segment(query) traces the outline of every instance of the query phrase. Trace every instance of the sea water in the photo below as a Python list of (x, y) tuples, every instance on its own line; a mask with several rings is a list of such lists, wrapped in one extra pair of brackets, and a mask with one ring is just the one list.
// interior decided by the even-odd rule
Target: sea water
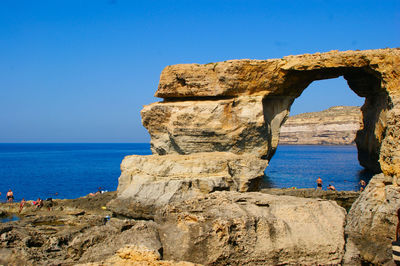
[(316, 188), (316, 181), (318, 177), (322, 178), (324, 190), (330, 184), (334, 186), (338, 190), (359, 190), (359, 181), (363, 180), (367, 182), (371, 179), (373, 173), (369, 172), (359, 165), (358, 159), (358, 155), (356, 146), (350, 145), (338, 146), (316, 145), (279, 145), (276, 152), (265, 171), (265, 181), (270, 187), (285, 188), (295, 187), (298, 188)]
[(109, 191), (116, 190), (120, 173), (120, 166), (121, 162), (126, 155), (146, 155), (151, 154), (149, 143), (132, 143), (130, 144), (0, 144), (0, 183), (1, 201), (5, 200), (8, 189), (13, 189), (16, 202), (22, 199), (31, 200), (40, 197), (45, 199), (50, 197), (55, 198), (75, 198), (87, 195), (92, 192), (96, 192), (99, 187)]
[[(0, 200), (5, 201), (7, 189), (13, 189), (16, 201), (42, 198), (77, 198), (97, 191), (98, 187), (111, 191), (116, 190), (120, 173), (120, 164), (125, 155), (151, 155), (150, 144), (146, 143), (129, 143), (127, 144), (0, 144)], [(324, 189), (330, 182), (339, 190), (355, 190), (360, 179), (368, 179), (369, 176), (358, 163), (356, 146), (279, 146), (275, 154), (265, 172), (265, 180), (268, 185), (274, 187), (296, 187), (300, 188), (315, 187), (315, 181), (320, 175), (324, 182)]]

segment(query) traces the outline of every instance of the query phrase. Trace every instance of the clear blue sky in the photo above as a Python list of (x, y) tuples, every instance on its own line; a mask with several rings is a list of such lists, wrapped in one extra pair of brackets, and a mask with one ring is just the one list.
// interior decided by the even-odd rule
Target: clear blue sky
[[(73, 0), (26, 0), (0, 0), (0, 142), (149, 142), (149, 135), (140, 122), (141, 106), (160, 100), (153, 97), (162, 69), (168, 65), (180, 63), (204, 63), (242, 58), (259, 59), (278, 58), (289, 55), (337, 50), (372, 49), (400, 46), (400, 1), (262, 1), (242, 0), (183, 1)], [(361, 105), (363, 101), (350, 90), (342, 78), (330, 81), (314, 82), (295, 103), (292, 109), (293, 113), (322, 110), (333, 105)]]

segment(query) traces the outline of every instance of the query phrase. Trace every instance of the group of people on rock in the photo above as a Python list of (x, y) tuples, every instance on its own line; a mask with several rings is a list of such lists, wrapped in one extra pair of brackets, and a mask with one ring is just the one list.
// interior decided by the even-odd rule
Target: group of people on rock
[(98, 187), (98, 190), (97, 191), (93, 193), (89, 193), (88, 195), (91, 196), (93, 196), (101, 194), (108, 191), (104, 190), (103, 189), (102, 187)]
[[(360, 180), (360, 182), (358, 183), (360, 187), (359, 190), (360, 191), (362, 192), (365, 188), (367, 184), (366, 183), (364, 180)], [(323, 184), (321, 177), (318, 177), (316, 181), (317, 185), (317, 189), (322, 190), (322, 182)], [(329, 184), (328, 183), (327, 190), (336, 191), (336, 189), (333, 185)]]
[[(322, 181), (321, 177), (317, 177), (319, 178), (316, 181), (317, 185), (317, 189), (322, 190)], [(336, 189), (333, 185), (329, 184), (327, 187), (327, 190), (336, 191)]]
[[(44, 202), (43, 199), (39, 198), (35, 201), (32, 201), (32, 205), (36, 207), (36, 209), (39, 209), (43, 207), (44, 206)], [(14, 201), (14, 194), (12, 190), (10, 189), (9, 189), (6, 195), (6, 202), (9, 203), (13, 203)], [(22, 198), (21, 202), (20, 200), (19, 210), (19, 214), (22, 211), (26, 203), (26, 202), (25, 198)], [(49, 198), (45, 200), (49, 202), (48, 207), (49, 211), (53, 205), (53, 203), (52, 198)], [(53, 194), (56, 195), (58, 195), (58, 193)], [(0, 195), (1, 197), (1, 193), (0, 191)]]
[[(42, 199), (40, 198), (36, 199), (38, 200), (32, 202), (32, 205), (35, 206), (36, 209), (39, 209), (43, 207), (44, 205), (44, 203)], [(20, 214), (23, 209), (26, 203), (25, 199), (23, 198), (20, 203), (19, 210), (19, 212)], [(50, 208), (49, 209), (50, 211)]]

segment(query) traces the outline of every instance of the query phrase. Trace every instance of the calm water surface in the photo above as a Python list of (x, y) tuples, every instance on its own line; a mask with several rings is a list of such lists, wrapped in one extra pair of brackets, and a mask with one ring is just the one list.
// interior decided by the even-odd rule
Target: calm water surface
[(365, 170), (359, 165), (356, 146), (330, 146), (308, 145), (280, 145), (266, 170), (266, 180), (272, 187), (285, 188), (283, 187), (316, 188), (316, 180), (319, 175), (323, 181), (323, 190), (330, 184), (334, 185), (337, 190), (359, 190), (358, 183), (361, 179), (368, 181), (372, 177), (372, 173)]
[[(49, 197), (58, 198), (74, 198), (84, 196), (91, 192), (95, 192), (99, 186), (109, 191), (116, 190), (120, 173), (120, 164), (124, 156), (134, 154), (143, 155), (150, 154), (150, 144), (134, 143), (130, 144), (0, 144), (0, 184), (1, 200), (5, 200), (6, 191), (11, 188), (14, 192), (15, 200), (20, 201), (24, 196), (26, 200), (40, 197), (45, 198)], [(57, 196), (53, 195), (58, 192)]]
[[(0, 144), (0, 193), (1, 191), (0, 201), (4, 201), (6, 192), (10, 187), (14, 192), (15, 200), (20, 201), (24, 196), (26, 200), (51, 197), (56, 198), (74, 198), (86, 195), (91, 192), (95, 192), (99, 186), (109, 191), (116, 190), (120, 173), (120, 164), (124, 156), (133, 154), (142, 155), (150, 155), (150, 144), (144, 143), (132, 143), (128, 144)], [(355, 190), (360, 178), (366, 178), (362, 168), (358, 165), (356, 148), (352, 146), (280, 146), (266, 171), (266, 180), (272, 187), (315, 187), (316, 176), (321, 176), (324, 182), (324, 188), (330, 183), (340, 190)]]

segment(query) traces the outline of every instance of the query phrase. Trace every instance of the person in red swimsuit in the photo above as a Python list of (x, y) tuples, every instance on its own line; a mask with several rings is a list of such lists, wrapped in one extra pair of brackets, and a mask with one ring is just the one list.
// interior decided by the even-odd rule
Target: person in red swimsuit
[(20, 214), (26, 202), (24, 198), (23, 198), (20, 203), (20, 207), (19, 212)]

